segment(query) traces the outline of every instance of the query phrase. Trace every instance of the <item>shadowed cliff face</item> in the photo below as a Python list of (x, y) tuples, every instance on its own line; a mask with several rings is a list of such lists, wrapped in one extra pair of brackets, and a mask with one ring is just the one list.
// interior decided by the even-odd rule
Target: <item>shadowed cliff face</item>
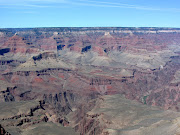
[(4, 128), (0, 125), (0, 134), (3, 135), (10, 135), (10, 133), (6, 132)]
[[(102, 96), (109, 95), (116, 97), (116, 95), (122, 95), (127, 99), (133, 100), (145, 105), (158, 107), (166, 110), (168, 109), (179, 112), (179, 108), (180, 96), (179, 92), (180, 88), (180, 29), (160, 28), (40, 28), (38, 29), (0, 29), (0, 100), (1, 104), (8, 102), (9, 106), (17, 103), (17, 108), (23, 108), (24, 104), (36, 105), (27, 109), (28, 110), (19, 114), (19, 110), (15, 113), (11, 114), (6, 118), (2, 114), (0, 122), (4, 128), (8, 127), (12, 133), (24, 132), (24, 127), (30, 127), (47, 122), (51, 122), (65, 126), (73, 127), (77, 131), (82, 134), (115, 134), (119, 133), (118, 128), (111, 130), (105, 130), (113, 120), (108, 113), (108, 118), (99, 112), (94, 113), (92, 116), (87, 113), (95, 109)], [(125, 134), (129, 134), (129, 131), (120, 131)], [(132, 107), (126, 109), (123, 111), (131, 111)], [(138, 133), (144, 133), (144, 131), (138, 130)], [(104, 119), (108, 123), (102, 124)], [(32, 101), (39, 101), (33, 104)], [(127, 125), (132, 126), (129, 122)], [(164, 112), (161, 116), (164, 117)], [(51, 125), (41, 125), (46, 126)]]

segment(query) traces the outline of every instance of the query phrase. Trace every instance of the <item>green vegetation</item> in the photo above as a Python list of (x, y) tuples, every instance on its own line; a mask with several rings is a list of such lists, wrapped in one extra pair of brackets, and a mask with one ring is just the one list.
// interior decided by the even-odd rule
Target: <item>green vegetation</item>
[(144, 104), (147, 104), (146, 100), (148, 96), (144, 96), (143, 99)]

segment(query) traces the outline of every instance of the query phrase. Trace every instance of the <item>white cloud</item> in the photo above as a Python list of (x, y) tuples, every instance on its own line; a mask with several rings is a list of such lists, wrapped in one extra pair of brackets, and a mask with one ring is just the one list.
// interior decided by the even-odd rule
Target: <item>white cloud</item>
[(57, 3), (64, 3), (68, 0), (25, 0), (27, 1), (31, 2), (29, 1), (34, 2), (44, 2)]
[(15, 4), (22, 3), (38, 3), (36, 2), (41, 3), (46, 3), (44, 2), (52, 3), (56, 2), (57, 3), (63, 3), (67, 1), (68, 0), (0, 0), (0, 4), (12, 4), (17, 3)]
[(81, 2), (82, 3), (74, 3), (76, 4), (88, 6), (102, 7), (121, 8), (127, 8), (132, 9), (143, 10), (158, 11), (163, 11), (176, 12), (180, 12), (180, 9), (178, 8), (170, 8), (154, 7), (149, 6), (135, 5), (122, 3), (108, 2), (103, 1), (87, 0), (77, 0)]
[[(154, 7), (138, 5), (134, 5), (130, 4), (113, 2), (90, 0), (0, 0), (0, 5), (3, 6), (3, 5), (7, 7), (8, 6), (19, 6), (23, 7), (40, 8), (54, 8), (52, 7), (58, 8), (59, 6), (59, 8), (64, 4), (69, 5), (82, 6), (97, 7), (114, 8), (124, 8), (131, 9), (142, 10), (157, 11), (161, 11), (176, 12), (180, 12), (180, 9), (176, 8), (170, 8)], [(57, 5), (54, 5), (55, 4)]]
[(13, 2), (31, 2), (29, 1), (38, 2), (57, 2), (66, 1), (64, 0), (12, 0), (14, 1), (10, 0), (0, 0), (1, 3), (11, 2), (15, 3)]
[(4, 8), (4, 7), (8, 8), (8, 7), (10, 8), (19, 7), (23, 8), (22, 7), (39, 8), (44, 8), (55, 7), (51, 5), (47, 5), (49, 4), (58, 3), (66, 3), (66, 0), (0, 0), (0, 6), (1, 6), (0, 8)]

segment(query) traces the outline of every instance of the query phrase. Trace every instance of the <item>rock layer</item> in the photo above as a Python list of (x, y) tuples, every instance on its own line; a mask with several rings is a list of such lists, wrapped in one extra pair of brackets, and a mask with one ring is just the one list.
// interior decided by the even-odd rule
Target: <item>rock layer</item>
[[(180, 130), (175, 128), (178, 125), (180, 94), (179, 95), (180, 85), (179, 71), (180, 67), (180, 29), (170, 28), (36, 28), (32, 29), (0, 29), (0, 95), (2, 107), (1, 112), (8, 112), (8, 108), (17, 110), (6, 115), (2, 113), (0, 116), (0, 124), (12, 134), (17, 134), (21, 132), (29, 134), (31, 130), (35, 132), (43, 127), (60, 124), (65, 127), (69, 126), (74, 128), (78, 133), (83, 134), (95, 135), (102, 134), (120, 134), (127, 135), (132, 133), (141, 134), (145, 133), (150, 134), (146, 127), (152, 128), (158, 126), (158, 121), (151, 125), (152, 120), (141, 118), (146, 121), (150, 121), (150, 124), (144, 124), (147, 122), (137, 123), (133, 114), (131, 118), (123, 114), (126, 112), (132, 112), (139, 115), (139, 111), (134, 111), (133, 104), (126, 108), (122, 105), (125, 109), (116, 113), (120, 118), (118, 123), (111, 115), (113, 112), (106, 112), (96, 109), (110, 106), (106, 99), (106, 95), (111, 97), (113, 102), (119, 102), (116, 98), (117, 95), (123, 95), (126, 99), (122, 98), (122, 102), (129, 99), (146, 105), (142, 106), (137, 103), (141, 111), (148, 110), (153, 113), (151, 106), (159, 107), (159, 109), (172, 110), (169, 112), (166, 111), (159, 114), (162, 118), (158, 117), (160, 125), (162, 120), (162, 127), (158, 128), (156, 133), (160, 133), (160, 129), (166, 129), (175, 133), (172, 129)], [(171, 116), (175, 114), (174, 110), (177, 114), (173, 117), (169, 117), (168, 121), (170, 128), (167, 127), (164, 119), (166, 113)], [(112, 103), (114, 110), (117, 106)], [(7, 103), (8, 107), (2, 106)], [(23, 130), (28, 127), (28, 131)], [(24, 107), (28, 104), (29, 108)], [(173, 125), (172, 121), (177, 123)], [(133, 126), (130, 121), (134, 122)]]

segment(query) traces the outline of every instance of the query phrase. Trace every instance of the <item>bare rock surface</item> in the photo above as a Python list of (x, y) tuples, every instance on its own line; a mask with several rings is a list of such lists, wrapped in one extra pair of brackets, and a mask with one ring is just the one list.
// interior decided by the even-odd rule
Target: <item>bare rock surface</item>
[(104, 134), (108, 133), (114, 135), (132, 135), (130, 134), (139, 135), (159, 135), (163, 134), (165, 135), (169, 135), (180, 134), (179, 130), (180, 114), (176, 112), (174, 112), (170, 110), (165, 111), (160, 109), (156, 107), (147, 106), (140, 104), (135, 101), (131, 101), (127, 99), (126, 99), (121, 95), (111, 95), (109, 96), (104, 96), (100, 98), (97, 102), (96, 106), (89, 112), (87, 114), (87, 119), (90, 118), (99, 119), (100, 123), (99, 123), (102, 127), (106, 127), (103, 131)]
[[(57, 134), (57, 132), (64, 134), (78, 134), (99, 135), (104, 134), (141, 135), (145, 134), (150, 135), (170, 135), (179, 134), (180, 90), (180, 29), (176, 28), (124, 28), (108, 27), (104, 28), (99, 27), (95, 28), (40, 28), (18, 29), (0, 29), (0, 123), (5, 131), (12, 134)], [(52, 130), (45, 130), (48, 128)]]

